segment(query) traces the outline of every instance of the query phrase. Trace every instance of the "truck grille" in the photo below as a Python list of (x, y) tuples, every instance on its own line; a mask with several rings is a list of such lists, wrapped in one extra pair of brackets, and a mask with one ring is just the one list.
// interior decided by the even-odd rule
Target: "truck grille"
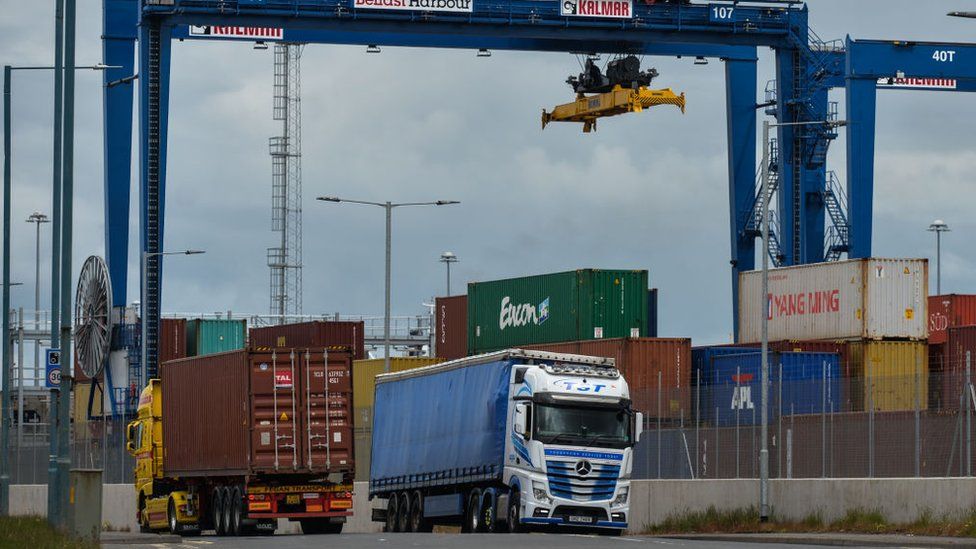
[(550, 492), (557, 497), (579, 501), (593, 501), (608, 500), (613, 497), (620, 470), (619, 465), (593, 463), (591, 473), (581, 477), (576, 470), (577, 461), (547, 460), (546, 465)]

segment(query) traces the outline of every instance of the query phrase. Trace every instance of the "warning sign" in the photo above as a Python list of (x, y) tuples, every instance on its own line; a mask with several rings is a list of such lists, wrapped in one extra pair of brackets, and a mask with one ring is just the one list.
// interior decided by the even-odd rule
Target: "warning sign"
[(289, 419), (286, 413), (283, 412), (280, 417), (280, 421), (286, 421)]

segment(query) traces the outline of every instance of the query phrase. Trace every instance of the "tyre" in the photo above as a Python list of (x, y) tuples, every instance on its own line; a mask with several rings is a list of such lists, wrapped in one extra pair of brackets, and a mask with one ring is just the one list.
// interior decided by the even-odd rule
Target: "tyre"
[(518, 533), (526, 531), (520, 523), (521, 514), (520, 505), (520, 494), (518, 490), (513, 488), (509, 497), (508, 510), (507, 515), (508, 531), (512, 533)]
[(497, 518), (495, 515), (495, 500), (491, 493), (485, 493), (482, 498), (482, 502), (480, 512), (481, 531), (488, 533), (495, 533), (497, 529)]
[(169, 530), (170, 534), (176, 535), (180, 535), (182, 529), (178, 521), (174, 499), (170, 499), (167, 508), (167, 517)]
[(217, 536), (221, 536), (225, 535), (225, 529), (223, 503), (223, 491), (218, 487), (213, 490), (210, 503), (211, 505), (211, 512), (213, 527)]
[(411, 498), (410, 517), (410, 532), (422, 533), (427, 531), (428, 521), (425, 520), (423, 514), (423, 497), (419, 491), (414, 493)]
[(388, 501), (385, 528), (385, 532), (398, 532), (398, 518), (397, 514), (398, 508), (398, 498), (396, 494), (389, 494)]
[(465, 511), (465, 516), (462, 525), (462, 533), (475, 533), (481, 530), (481, 492), (477, 489), (473, 489), (469, 494)]
[(222, 487), (221, 492), (222, 522), (224, 534), (228, 536), (236, 535), (232, 529), (231, 504), (232, 504), (231, 491), (230, 487)]
[(243, 511), (243, 495), (240, 486), (236, 486), (228, 492), (230, 499), (227, 505), (229, 512), (229, 520), (227, 529), (228, 535), (235, 536), (243, 535), (242, 527)]
[(398, 532), (410, 532), (409, 524), (410, 502), (410, 498), (408, 492), (403, 492), (399, 495), (398, 502), (398, 516), (397, 514), (398, 528)]

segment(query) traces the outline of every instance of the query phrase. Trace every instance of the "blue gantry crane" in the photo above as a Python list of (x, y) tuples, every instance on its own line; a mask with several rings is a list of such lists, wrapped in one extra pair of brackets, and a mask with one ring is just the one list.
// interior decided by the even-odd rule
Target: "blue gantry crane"
[[(152, 255), (163, 248), (171, 48), (174, 40), (233, 40), (419, 47), (682, 56), (719, 59), (725, 62), (730, 203), (731, 267), (733, 294), (737, 293), (738, 273), (755, 268), (757, 225), (757, 113), (764, 109), (782, 123), (804, 124), (778, 127), (771, 182), (779, 192), (773, 256), (777, 265), (795, 265), (849, 257), (868, 257), (871, 252), (871, 214), (874, 117), (862, 111), (873, 106), (873, 94), (879, 79), (904, 73), (919, 78), (973, 75), (976, 69), (968, 48), (957, 47), (958, 55), (933, 74), (920, 49), (889, 47), (886, 54), (858, 41), (823, 41), (808, 28), (808, 9), (803, 2), (762, 0), (697, 3), (646, 3), (640, 0), (611, 0), (595, 3), (526, 0), (272, 0), (104, 0), (103, 63), (121, 68), (105, 71), (105, 181), (106, 251), (116, 303), (125, 303), (130, 183), (134, 59), (138, 41), (141, 250)], [(830, 88), (848, 87), (848, 182), (846, 192), (826, 167), (827, 151), (837, 132), (831, 122), (837, 111), (827, 98)], [(162, 256), (150, 255), (145, 263), (146, 371), (156, 374)], [(757, 54), (757, 47), (773, 48), (776, 61), (776, 80), (765, 103), (757, 103)], [(902, 68), (883, 61), (906, 59)]]

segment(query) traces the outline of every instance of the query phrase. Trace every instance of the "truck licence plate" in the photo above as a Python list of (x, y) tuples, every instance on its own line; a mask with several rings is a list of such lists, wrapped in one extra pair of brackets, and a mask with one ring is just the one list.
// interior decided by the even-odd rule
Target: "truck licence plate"
[(569, 516), (569, 521), (579, 523), (588, 523), (586, 524), (592, 523), (593, 519), (592, 517), (584, 516)]
[(290, 494), (286, 496), (286, 504), (291, 505), (299, 504), (300, 502), (300, 495), (296, 494)]

